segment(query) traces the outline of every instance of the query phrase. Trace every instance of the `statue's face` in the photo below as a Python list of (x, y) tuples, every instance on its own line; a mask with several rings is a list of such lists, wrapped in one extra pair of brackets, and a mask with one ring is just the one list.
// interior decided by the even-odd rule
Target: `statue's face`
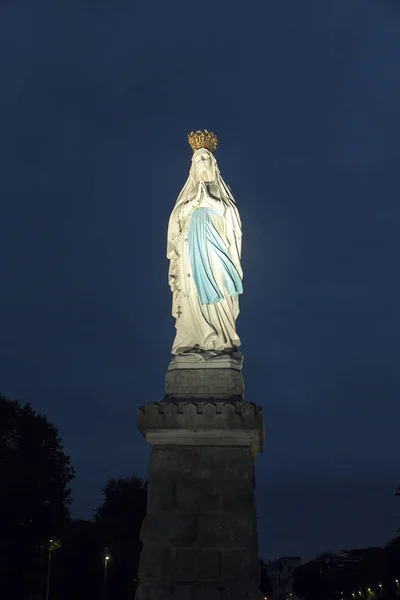
[(197, 181), (209, 182), (214, 180), (214, 169), (212, 157), (209, 151), (205, 149), (201, 149), (196, 151), (193, 157), (193, 164), (195, 177)]

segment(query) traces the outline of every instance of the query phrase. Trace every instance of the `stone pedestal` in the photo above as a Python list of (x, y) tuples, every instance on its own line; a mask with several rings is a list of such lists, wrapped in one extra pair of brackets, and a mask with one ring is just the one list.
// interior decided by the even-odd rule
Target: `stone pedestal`
[(244, 397), (244, 385), (242, 371), (242, 356), (239, 352), (235, 356), (223, 355), (204, 358), (204, 354), (191, 354), (175, 357), (170, 363), (166, 377), (166, 400), (176, 401), (183, 400), (211, 400), (226, 401), (230, 400), (243, 401)]
[(254, 458), (263, 450), (264, 436), (262, 409), (253, 404), (235, 401), (197, 401), (186, 401), (152, 403), (140, 408), (138, 420), (139, 429), (152, 447), (150, 460), (147, 514), (142, 525), (141, 538), (143, 545), (139, 568), (139, 586), (136, 600), (262, 600), (262, 595), (258, 588), (259, 580), (259, 567), (254, 486)]

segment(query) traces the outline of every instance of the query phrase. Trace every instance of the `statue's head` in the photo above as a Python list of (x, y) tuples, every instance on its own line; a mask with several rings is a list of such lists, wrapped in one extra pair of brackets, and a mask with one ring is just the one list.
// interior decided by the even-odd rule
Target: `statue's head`
[(207, 149), (201, 148), (194, 152), (192, 159), (192, 164), (191, 173), (196, 183), (201, 182), (199, 181), (210, 182), (215, 181), (216, 178), (215, 159), (211, 152)]
[(193, 151), (191, 175), (196, 183), (201, 181), (208, 182), (215, 181), (216, 177), (216, 162), (213, 153), (216, 150), (218, 143), (217, 137), (214, 133), (207, 130), (197, 130), (191, 132), (188, 136), (188, 141)]
[(209, 183), (213, 182), (219, 189), (219, 196), (224, 201), (235, 205), (235, 201), (229, 188), (224, 181), (219, 170), (217, 162), (213, 153), (216, 149), (218, 144), (217, 138), (215, 134), (206, 130), (197, 130), (191, 132), (188, 137), (188, 141), (193, 151), (192, 161), (189, 176), (184, 186), (179, 195), (175, 205), (175, 209), (195, 195), (197, 184), (201, 182)]

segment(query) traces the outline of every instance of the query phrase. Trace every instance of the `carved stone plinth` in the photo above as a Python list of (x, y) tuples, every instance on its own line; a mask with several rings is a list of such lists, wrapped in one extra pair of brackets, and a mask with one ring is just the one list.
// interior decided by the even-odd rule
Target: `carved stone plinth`
[(263, 450), (264, 436), (262, 409), (250, 402), (167, 402), (153, 403), (139, 408), (138, 427), (152, 447), (150, 460), (147, 514), (142, 525), (141, 538), (143, 545), (139, 568), (139, 585), (136, 600), (262, 600), (262, 595), (258, 589), (259, 568), (254, 487), (254, 458)]
[(198, 400), (219, 400), (226, 401), (230, 400), (243, 401), (244, 397), (244, 385), (242, 371), (242, 358), (238, 359), (225, 356), (217, 357), (207, 360), (200, 355), (193, 354), (188, 356), (177, 356), (170, 363), (166, 376), (166, 400), (178, 400), (191, 398)]

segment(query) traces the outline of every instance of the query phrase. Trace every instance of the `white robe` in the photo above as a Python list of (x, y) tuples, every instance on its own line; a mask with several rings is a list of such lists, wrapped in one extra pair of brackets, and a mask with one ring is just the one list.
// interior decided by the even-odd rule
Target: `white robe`
[(224, 298), (212, 304), (201, 304), (194, 279), (189, 255), (188, 234), (192, 211), (199, 207), (209, 207), (221, 216), (211, 216), (213, 226), (222, 238), (225, 248), (241, 280), (243, 275), (240, 262), (242, 233), (240, 218), (234, 199), (229, 198), (217, 179), (217, 182), (207, 184), (199, 183), (191, 189), (190, 199), (181, 194), (170, 217), (168, 231), (167, 257), (170, 261), (169, 276), (169, 284), (173, 293), (172, 314), (176, 320), (176, 335), (171, 352), (176, 355), (195, 348), (221, 351), (239, 346), (241, 342), (236, 331), (235, 322), (239, 312), (239, 301), (237, 295), (230, 296), (226, 288), (224, 273), (218, 260), (209, 252), (210, 263), (214, 277)]

